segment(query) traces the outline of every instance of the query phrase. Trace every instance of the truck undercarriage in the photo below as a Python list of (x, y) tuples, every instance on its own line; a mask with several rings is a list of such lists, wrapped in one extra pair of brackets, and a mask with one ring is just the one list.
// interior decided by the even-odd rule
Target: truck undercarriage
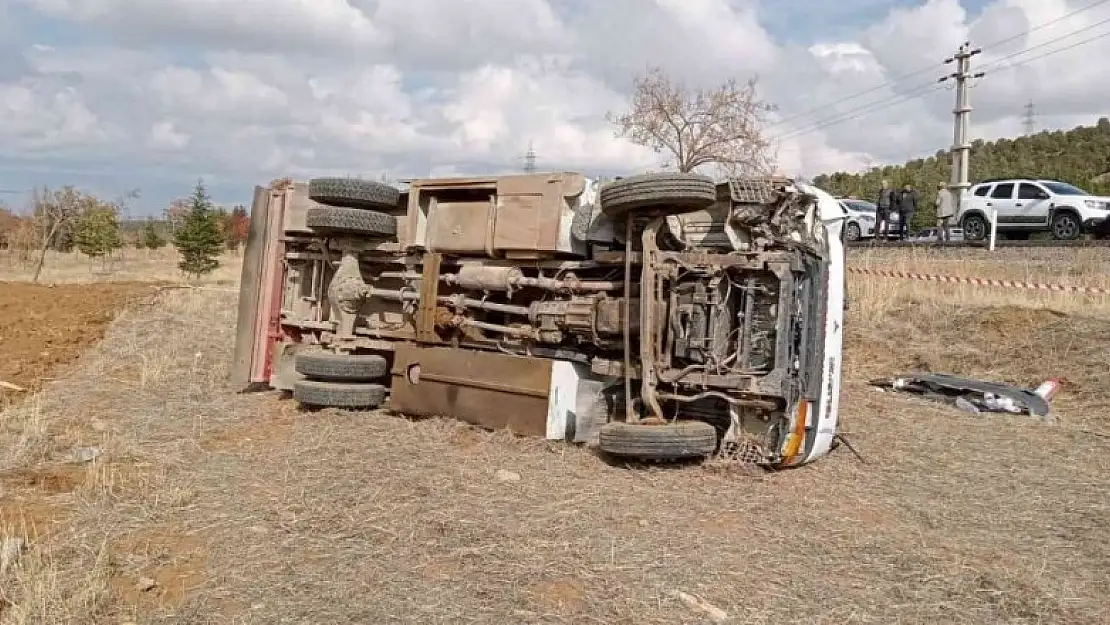
[(722, 454), (777, 468), (802, 463), (828, 453), (836, 427), (843, 292), (843, 248), (839, 239), (840, 209), (827, 194), (780, 178), (734, 179), (719, 183), (695, 174), (659, 173), (601, 182), (571, 172), (480, 178), (417, 179), (404, 190), (371, 181), (323, 178), (300, 184), (285, 180), (256, 189), (240, 305), (235, 379), (288, 391), (304, 405), (363, 409), (386, 405), (395, 412), (417, 416), (450, 416), (487, 427), (596, 445), (605, 453), (640, 458), (671, 459)]

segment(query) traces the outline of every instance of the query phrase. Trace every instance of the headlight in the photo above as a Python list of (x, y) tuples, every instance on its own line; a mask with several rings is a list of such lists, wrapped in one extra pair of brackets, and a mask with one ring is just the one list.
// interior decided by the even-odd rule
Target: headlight
[(861, 215), (857, 218), (862, 222), (866, 222), (869, 223), (876, 221), (874, 217), (869, 215)]

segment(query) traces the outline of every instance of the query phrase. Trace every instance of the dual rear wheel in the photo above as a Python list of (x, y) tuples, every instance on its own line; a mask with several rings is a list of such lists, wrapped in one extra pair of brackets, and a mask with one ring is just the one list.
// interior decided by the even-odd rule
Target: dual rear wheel
[(309, 181), (309, 198), (321, 205), (308, 209), (306, 216), (306, 226), (324, 236), (341, 235), (356, 235), (383, 238), (395, 237), (397, 233), (397, 224), (395, 216), (380, 211), (396, 209), (400, 200), (400, 191), (393, 186), (375, 181), (347, 178), (316, 178)]
[[(381, 406), (386, 400), (387, 388), (382, 382), (388, 377), (387, 361), (382, 356), (370, 354), (343, 354), (320, 350), (297, 353), (294, 362), (294, 370), (306, 378), (294, 383), (293, 396), (302, 405), (316, 408), (371, 409)], [(397, 222), (394, 216), (382, 211), (396, 209), (400, 200), (400, 191), (393, 186), (375, 181), (347, 178), (316, 178), (309, 181), (308, 197), (320, 205), (308, 209), (305, 217), (307, 226), (321, 236), (359, 236), (377, 238), (392, 238), (397, 236)]]
[(319, 350), (299, 352), (294, 359), (294, 370), (306, 378), (294, 383), (293, 398), (303, 405), (316, 408), (333, 407), (348, 409), (369, 409), (379, 407), (386, 401), (387, 387), (382, 383), (389, 373), (386, 359), (378, 354), (343, 354)]

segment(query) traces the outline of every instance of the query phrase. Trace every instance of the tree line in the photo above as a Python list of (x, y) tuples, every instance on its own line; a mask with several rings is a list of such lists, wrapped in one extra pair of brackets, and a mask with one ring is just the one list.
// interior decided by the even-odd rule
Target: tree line
[[(973, 184), (986, 179), (1019, 177), (1058, 180), (1070, 183), (1095, 194), (1110, 195), (1110, 119), (1100, 118), (1094, 126), (1080, 126), (1070, 130), (1047, 131), (1012, 139), (1006, 138), (988, 142), (977, 140), (972, 143), (969, 171), (969, 178)], [(935, 223), (935, 208), (931, 200), (939, 183), (950, 181), (950, 151), (941, 149), (934, 156), (910, 161), (904, 164), (874, 167), (862, 173), (838, 172), (820, 175), (813, 179), (814, 185), (838, 196), (854, 196), (874, 202), (884, 179), (897, 188), (909, 183), (922, 194), (921, 206), (915, 214), (914, 227), (921, 227)]]
[(29, 212), (20, 214), (0, 204), (0, 249), (16, 255), (24, 263), (35, 263), (33, 282), (38, 282), (47, 251), (67, 253), (77, 251), (92, 259), (107, 259), (124, 247), (155, 250), (173, 243), (181, 257), (178, 267), (186, 274), (198, 276), (211, 272), (219, 265), (218, 257), (225, 251), (237, 251), (246, 241), (249, 228), (249, 216), (244, 205), (236, 205), (230, 210), (213, 204), (202, 181), (198, 181), (191, 195), (173, 202), (166, 210), (164, 220), (147, 219), (139, 224), (121, 218), (127, 198), (109, 201), (71, 186), (54, 189), (44, 188), (34, 193)]

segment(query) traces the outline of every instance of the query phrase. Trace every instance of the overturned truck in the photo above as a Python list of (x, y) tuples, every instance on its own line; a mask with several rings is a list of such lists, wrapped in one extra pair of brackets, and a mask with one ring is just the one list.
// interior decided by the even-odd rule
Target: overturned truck
[(399, 187), (366, 180), (325, 177), (298, 184), (285, 179), (256, 189), (244, 265), (233, 376), (239, 384), (282, 389), (306, 407), (381, 408), (412, 416), (450, 416), (489, 428), (509, 428), (518, 433), (590, 444), (611, 455), (644, 459), (675, 459), (720, 454), (775, 468), (803, 464), (829, 452), (837, 429), (844, 288), (842, 209), (828, 193), (784, 178), (737, 178), (719, 182), (693, 173), (655, 173), (602, 181), (572, 172), (518, 175), (415, 179)]

